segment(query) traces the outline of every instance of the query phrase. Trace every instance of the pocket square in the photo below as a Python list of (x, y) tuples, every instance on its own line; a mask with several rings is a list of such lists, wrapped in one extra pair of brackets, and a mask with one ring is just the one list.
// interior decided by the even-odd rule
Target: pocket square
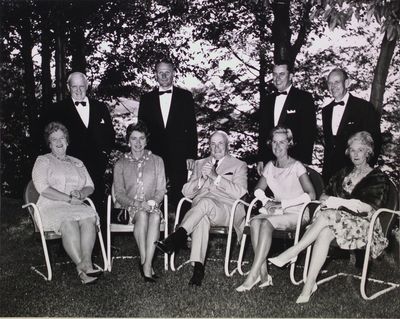
[(292, 114), (296, 113), (296, 110), (292, 109), (294, 110), (287, 110), (287, 114)]
[(233, 175), (233, 172), (226, 172), (228, 173), (224, 173), (223, 175)]
[(101, 124), (105, 124), (105, 122), (103, 118), (100, 123)]

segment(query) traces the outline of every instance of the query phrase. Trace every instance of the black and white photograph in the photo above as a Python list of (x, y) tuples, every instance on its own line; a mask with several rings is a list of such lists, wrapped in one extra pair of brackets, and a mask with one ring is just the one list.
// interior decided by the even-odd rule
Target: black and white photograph
[(400, 0), (0, 0), (0, 25), (2, 44), (0, 50), (1, 199), (0, 222), (0, 317), (241, 318), (400, 318)]

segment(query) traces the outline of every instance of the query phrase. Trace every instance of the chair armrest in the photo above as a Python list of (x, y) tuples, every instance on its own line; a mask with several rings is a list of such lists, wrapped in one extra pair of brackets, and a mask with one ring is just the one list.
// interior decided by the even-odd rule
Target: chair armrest
[(185, 197), (183, 197), (178, 203), (176, 211), (176, 214), (175, 219), (174, 226), (173, 230), (175, 231), (177, 224), (178, 226), (180, 214), (183, 203), (186, 201), (190, 203), (194, 202), (193, 201), (192, 199)]

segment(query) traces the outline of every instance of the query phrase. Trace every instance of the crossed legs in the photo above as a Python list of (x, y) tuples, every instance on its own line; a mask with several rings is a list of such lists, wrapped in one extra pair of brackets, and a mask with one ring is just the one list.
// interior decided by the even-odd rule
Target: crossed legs
[(313, 292), (317, 277), (326, 259), (331, 241), (335, 238), (332, 230), (328, 226), (328, 220), (321, 214), (311, 225), (307, 230), (299, 242), (282, 253), (277, 257), (269, 259), (271, 262), (279, 266), (282, 266), (291, 260), (310, 245), (314, 243), (309, 272), (300, 297), (309, 297)]

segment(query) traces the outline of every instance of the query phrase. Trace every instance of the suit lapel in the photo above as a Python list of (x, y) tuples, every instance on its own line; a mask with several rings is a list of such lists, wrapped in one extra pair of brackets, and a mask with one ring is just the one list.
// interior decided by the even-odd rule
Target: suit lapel
[(326, 115), (327, 115), (326, 120), (327, 129), (326, 129), (329, 134), (329, 136), (333, 136), (332, 127), (332, 121), (333, 109), (332, 102), (326, 106), (327, 110)]
[[(72, 98), (69, 98), (69, 100), (68, 107), (69, 107), (71, 111), (70, 113), (72, 117), (72, 119), (71, 120), (77, 124), (81, 129), (87, 129), (82, 120), (73, 102)], [(89, 119), (89, 126), (90, 124), (90, 117)]]
[(176, 87), (174, 85), (172, 94), (170, 107), (167, 119), (167, 124), (166, 122), (165, 128), (168, 129), (171, 124), (171, 120), (174, 118), (174, 114), (177, 112), (177, 108), (176, 110), (178, 104), (177, 101), (179, 100), (179, 96), (178, 98)]
[(342, 117), (338, 128), (337, 135), (337, 136), (341, 134), (343, 131), (349, 120), (350, 116), (351, 110), (350, 106), (352, 102), (352, 96), (353, 95), (349, 94), (349, 97)]
[(164, 123), (162, 115), (160, 102), (159, 99), (158, 88), (157, 88), (153, 90), (152, 95), (151, 95), (153, 100), (151, 104), (155, 106), (154, 111), (155, 120), (158, 122), (159, 126), (160, 127), (164, 129)]

